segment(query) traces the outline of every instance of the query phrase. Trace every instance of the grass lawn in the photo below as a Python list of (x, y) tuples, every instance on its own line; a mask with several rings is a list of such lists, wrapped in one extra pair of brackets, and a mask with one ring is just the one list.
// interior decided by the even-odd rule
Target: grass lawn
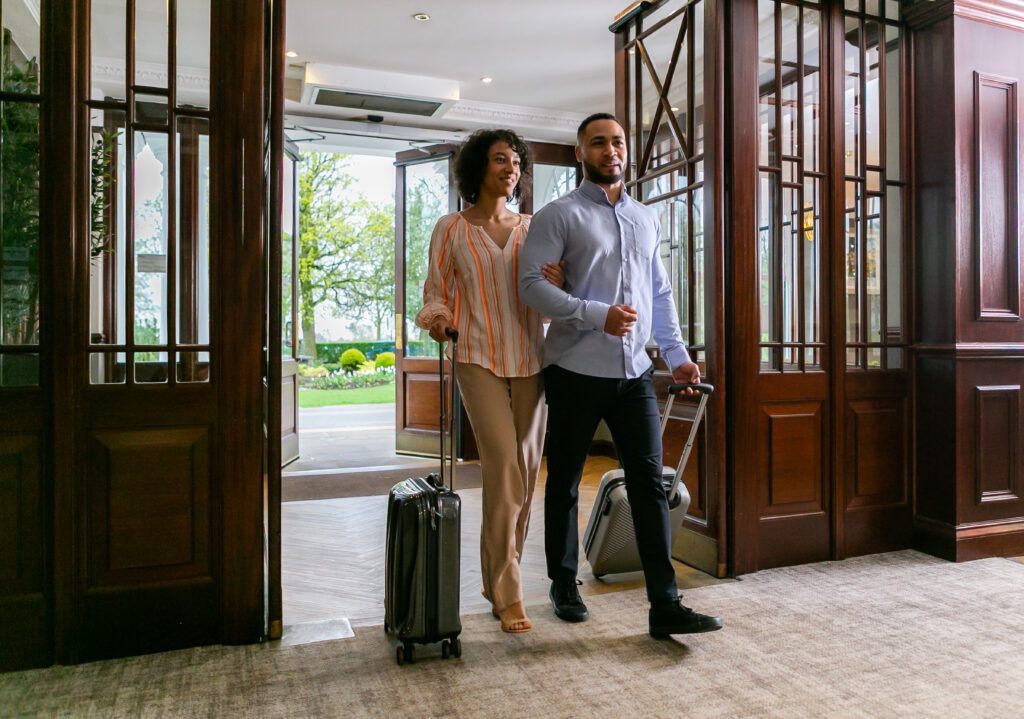
[(300, 388), (299, 395), (299, 407), (306, 408), (338, 405), (361, 404), (393, 403), (395, 399), (395, 382), (389, 384), (363, 388), (336, 390), (323, 390)]

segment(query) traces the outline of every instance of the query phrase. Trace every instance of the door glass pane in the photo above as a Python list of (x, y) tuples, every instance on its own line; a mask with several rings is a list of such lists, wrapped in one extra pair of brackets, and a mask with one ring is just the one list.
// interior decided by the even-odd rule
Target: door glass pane
[(445, 159), (407, 166), (405, 170), (405, 223), (406, 227), (405, 246), (405, 258), (406, 356), (434, 356), (436, 348), (428, 333), (415, 326), (414, 321), (417, 312), (422, 306), (422, 292), (428, 266), (429, 245), (433, 229), (437, 221), (449, 211), (449, 159)]
[(885, 135), (884, 139), (886, 150), (885, 161), (887, 178), (891, 180), (901, 180), (901, 114), (901, 68), (899, 28), (891, 25), (885, 26), (886, 40), (885, 69)]
[(167, 88), (168, 76), (167, 66), (168, 54), (168, 0), (135, 0), (136, 23), (135, 32), (135, 81), (138, 85)]
[(286, 155), (283, 162), (282, 183), (282, 221), (281, 274), (281, 356), (292, 358), (295, 353), (294, 339), (295, 331), (293, 324), (293, 285), (294, 234), (296, 218), (294, 189), (295, 185), (295, 161)]
[(90, 4), (91, 12), (90, 32), (91, 36), (91, 69), (90, 78), (93, 88), (93, 97), (124, 99), (126, 95), (125, 87), (126, 49), (126, 30), (127, 4), (126, 0), (92, 0)]
[(89, 233), (90, 277), (90, 340), (92, 344), (122, 344), (125, 340), (125, 317), (123, 308), (125, 277), (125, 236), (124, 227), (126, 175), (125, 170), (125, 112), (95, 110), (90, 113), (91, 120), (90, 179), (90, 229)]
[(704, 253), (704, 198), (703, 187), (698, 187), (691, 193), (690, 233), (693, 250), (692, 259), (693, 265), (694, 287), (693, 309), (694, 335), (691, 342), (695, 345), (703, 346), (705, 341), (705, 330), (704, 323), (705, 313), (704, 306), (705, 276)]
[(38, 2), (10, 1), (0, 3), (0, 18), (2, 22), (2, 76), (0, 76), (0, 90), (10, 93), (21, 93), (34, 94), (39, 92), (40, 22), (38, 15), (39, 9)]
[(176, 32), (177, 40), (176, 50), (177, 72), (177, 102), (178, 106), (209, 107), (209, 89), (207, 84), (194, 81), (195, 77), (209, 74), (210, 63), (210, 42), (211, 4), (210, 0), (177, 0), (176, 6), (177, 24)]
[(885, 280), (887, 289), (886, 326), (887, 340), (891, 342), (903, 342), (902, 322), (903, 264), (903, 230), (902, 187), (892, 186), (887, 188), (886, 201), (886, 219), (885, 223), (886, 255)]
[(2, 233), (2, 251), (0, 255), (0, 345), (37, 345), (39, 340), (39, 112), (37, 104), (30, 102), (2, 102), (0, 106), (0, 229)]
[[(178, 122), (177, 145), (177, 218), (177, 312), (176, 323), (177, 343), (185, 345), (209, 345), (210, 290), (209, 159), (209, 129), (207, 120), (199, 118), (180, 118)], [(177, 380), (181, 382), (209, 381), (209, 362), (199, 359), (207, 353), (181, 352), (177, 355)]]
[(167, 159), (168, 146), (166, 134), (136, 131), (135, 136), (135, 175), (134, 216), (133, 220), (135, 276), (134, 287), (134, 341), (136, 345), (166, 344), (167, 340), (166, 309), (167, 249)]
[(576, 168), (552, 165), (535, 164), (533, 170), (533, 208), (534, 214), (543, 206), (575, 189), (576, 185)]
[(803, 161), (805, 170), (814, 172), (822, 170), (820, 154), (821, 93), (820, 12), (814, 9), (805, 8), (803, 14), (803, 36), (805, 76), (803, 82)]

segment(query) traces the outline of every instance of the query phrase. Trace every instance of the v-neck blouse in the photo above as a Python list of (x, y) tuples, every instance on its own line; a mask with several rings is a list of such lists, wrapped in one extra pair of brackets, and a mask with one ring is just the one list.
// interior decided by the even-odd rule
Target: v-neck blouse
[(458, 213), (452, 213), (441, 218), (435, 226), (430, 243), (428, 272), (423, 289), (423, 306), (416, 318), (416, 325), (427, 330), (438, 317), (443, 317), (460, 332), (458, 361), (481, 365), (500, 377), (522, 377), (540, 372), (543, 340), (542, 319), (538, 312), (520, 301), (517, 282), (519, 253), (528, 231), (530, 217), (524, 214), (519, 224), (511, 230), (504, 248), (499, 247), (481, 226), (472, 224)]

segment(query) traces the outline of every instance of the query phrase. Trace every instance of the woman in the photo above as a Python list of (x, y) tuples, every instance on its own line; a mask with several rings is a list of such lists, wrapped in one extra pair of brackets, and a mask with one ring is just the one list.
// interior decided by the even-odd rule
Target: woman
[[(430, 246), (428, 274), (424, 284), (424, 305), (415, 322), (439, 342), (445, 341), (447, 328), (459, 330), (458, 381), (479, 449), (483, 482), (481, 548), (483, 591), (504, 631), (517, 634), (533, 628), (523, 606), (519, 566), (528, 527), (533, 494), (541, 459), (546, 417), (541, 376), (542, 320), (538, 313), (519, 301), (517, 286), (518, 254), (528, 230), (530, 217), (510, 211), (506, 203), (521, 196), (520, 179), (530, 173), (529, 149), (520, 137), (509, 130), (482, 130), (473, 134), (458, 152), (454, 166), (459, 193), (470, 208), (441, 218), (434, 229)], [(544, 276), (559, 287), (564, 282), (560, 267), (548, 265)]]

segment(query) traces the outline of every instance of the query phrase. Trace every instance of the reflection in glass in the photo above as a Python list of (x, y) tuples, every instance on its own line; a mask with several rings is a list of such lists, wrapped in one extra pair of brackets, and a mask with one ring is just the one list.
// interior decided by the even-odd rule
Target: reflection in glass
[(167, 88), (168, 74), (167, 66), (168, 54), (168, 8), (169, 4), (167, 0), (135, 0), (135, 81), (137, 85)]
[(90, 338), (91, 344), (122, 344), (125, 340), (125, 316), (123, 308), (125, 277), (124, 248), (125, 238), (124, 227), (126, 175), (125, 160), (125, 116), (123, 112), (91, 111), (92, 145), (90, 151), (90, 228), (89, 232), (90, 260)]
[(428, 333), (415, 326), (414, 319), (423, 302), (422, 291), (428, 268), (430, 239), (436, 222), (449, 211), (449, 160), (445, 159), (407, 166), (405, 170), (405, 234), (406, 339), (405, 356), (433, 356), (435, 349)]
[(576, 168), (563, 166), (535, 164), (533, 168), (533, 212), (535, 213), (543, 206), (575, 189), (576, 185)]
[(90, 77), (94, 90), (94, 96), (122, 99), (126, 97), (124, 68), (126, 61), (126, 34), (127, 0), (92, 0), (90, 4), (91, 18), (90, 26), (91, 40), (91, 70)]
[[(30, 3), (9, 1), (0, 3), (0, 27), (2, 27), (2, 75), (0, 75), (0, 89), (6, 93), (35, 94), (40, 92), (40, 23), (30, 10)], [(39, 3), (35, 3), (37, 14)]]
[[(135, 132), (135, 184), (133, 225), (135, 278), (134, 285), (134, 341), (136, 345), (163, 344), (167, 342), (166, 312), (167, 264), (167, 136), (161, 133)], [(152, 353), (144, 353), (137, 357), (138, 361), (153, 359)]]
[(208, 121), (204, 119), (180, 118), (178, 122), (178, 187), (177, 200), (178, 208), (177, 237), (177, 341), (182, 344), (209, 344), (210, 289), (209, 208), (209, 134)]
[(294, 341), (295, 331), (293, 324), (293, 260), (296, 216), (295, 199), (295, 161), (289, 156), (284, 157), (282, 172), (282, 194), (281, 281), (281, 357), (293, 357), (296, 352)]
[(37, 104), (30, 102), (1, 102), (0, 110), (0, 234), (0, 345), (37, 345), (39, 341), (39, 112)]

